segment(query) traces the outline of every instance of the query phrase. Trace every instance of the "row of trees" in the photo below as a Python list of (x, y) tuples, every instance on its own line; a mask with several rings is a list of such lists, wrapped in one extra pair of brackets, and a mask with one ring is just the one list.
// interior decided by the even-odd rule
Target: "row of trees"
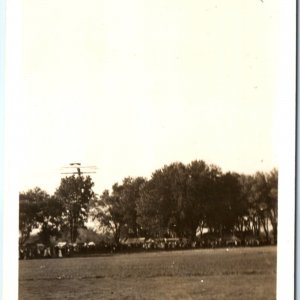
[(98, 197), (93, 191), (93, 182), (89, 176), (75, 175), (62, 179), (60, 186), (52, 197), (37, 188), (28, 192), (20, 194), (20, 230), (23, 243), (27, 239), (32, 229), (36, 227), (40, 227), (40, 234), (44, 243), (49, 243), (51, 237), (60, 235), (64, 232), (68, 232), (68, 239), (72, 242), (76, 241), (79, 228), (83, 227), (89, 217), (98, 221), (102, 230), (112, 234), (115, 243), (119, 243), (121, 238), (128, 237), (177, 237), (195, 240), (197, 232), (201, 236), (205, 229), (216, 235), (221, 236), (226, 233), (252, 234), (257, 237), (263, 231), (268, 242), (271, 231), (275, 244), (277, 240), (277, 195), (278, 173), (275, 169), (268, 173), (258, 172), (254, 175), (246, 175), (228, 172), (224, 174), (218, 167), (207, 164), (203, 161), (194, 161), (187, 165), (180, 163), (173, 163), (155, 171), (149, 180), (142, 177), (133, 178), (129, 177), (125, 178), (121, 184), (114, 184), (111, 191), (106, 190)]
[(168, 236), (186, 237), (194, 241), (197, 231), (201, 235), (206, 227), (210, 232), (220, 236), (232, 232), (247, 233), (251, 232), (258, 237), (262, 228), (268, 241), (270, 237), (270, 233), (272, 229), (275, 244), (277, 239), (277, 190), (278, 172), (274, 170), (266, 174), (259, 171), (253, 176), (227, 172), (223, 174), (219, 167), (207, 165), (204, 161), (194, 161), (188, 165), (180, 163), (174, 163), (154, 172), (150, 180), (141, 177), (135, 178), (128, 177), (124, 179), (121, 185), (117, 184), (113, 185), (111, 193), (106, 189), (96, 201), (95, 207), (97, 212), (94, 216), (100, 221), (101, 225), (109, 228), (114, 233), (115, 241), (119, 242), (120, 236), (141, 236), (156, 237)]
[(39, 229), (40, 240), (46, 245), (49, 245), (51, 238), (56, 238), (63, 235), (74, 244), (78, 236), (78, 230), (85, 227), (88, 217), (88, 213), (90, 205), (95, 196), (92, 188), (94, 184), (89, 176), (85, 177), (81, 175), (77, 176), (73, 175), (62, 179), (60, 185), (55, 194), (51, 196), (39, 188), (35, 188), (24, 193), (20, 193), (19, 200), (19, 222), (20, 244), (24, 244), (29, 237), (33, 229)]

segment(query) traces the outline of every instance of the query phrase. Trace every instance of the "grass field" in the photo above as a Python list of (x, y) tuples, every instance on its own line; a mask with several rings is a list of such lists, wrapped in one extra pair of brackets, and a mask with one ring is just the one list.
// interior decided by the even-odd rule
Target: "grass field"
[(19, 268), (19, 300), (49, 299), (182, 299), (276, 299), (276, 247), (265, 247), (263, 248), (252, 248), (220, 249), (206, 249), (166, 252), (119, 254), (77, 258), (28, 260), (20, 261)]

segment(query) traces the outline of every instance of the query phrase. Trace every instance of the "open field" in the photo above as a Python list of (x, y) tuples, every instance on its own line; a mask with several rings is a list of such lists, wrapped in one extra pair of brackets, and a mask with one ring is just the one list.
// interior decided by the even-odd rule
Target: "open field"
[(209, 249), (163, 252), (120, 254), (92, 257), (56, 259), (22, 260), (19, 265), (19, 300), (49, 299), (197, 299), (275, 299), (276, 290), (276, 247), (263, 247), (261, 248), (251, 248), (219, 249)]

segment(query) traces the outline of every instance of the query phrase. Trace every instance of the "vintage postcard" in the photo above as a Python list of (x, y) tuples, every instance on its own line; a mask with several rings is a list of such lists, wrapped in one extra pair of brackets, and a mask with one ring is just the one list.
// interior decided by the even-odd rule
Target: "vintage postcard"
[(4, 234), (3, 299), (37, 300), (46, 299), (294, 299), (295, 152), (296, 1), (263, 0), (121, 1), (92, 0), (82, 1), (58, 0), (7, 1), (5, 92), (6, 105)]

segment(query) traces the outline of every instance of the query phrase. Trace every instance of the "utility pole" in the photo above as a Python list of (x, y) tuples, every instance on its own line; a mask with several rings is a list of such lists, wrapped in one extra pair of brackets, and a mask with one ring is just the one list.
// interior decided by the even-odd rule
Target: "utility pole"
[[(82, 174), (92, 174), (96, 173), (97, 167), (95, 166), (83, 166), (78, 162), (74, 162), (66, 166), (61, 168), (60, 174), (73, 175), (79, 175), (75, 178), (74, 182), (76, 185), (75, 189), (75, 193), (69, 194), (69, 198), (68, 196), (65, 204), (69, 211), (67, 215), (69, 227), (70, 237), (72, 243), (76, 241), (77, 233), (78, 235), (78, 230), (81, 218), (81, 210), (78, 210), (78, 207), (82, 207), (82, 199), (85, 199), (84, 191), (85, 189), (84, 185), (85, 178), (83, 178)], [(72, 184), (72, 178), (69, 178)]]
[[(61, 170), (62, 170), (61, 174), (70, 174), (74, 175), (76, 174), (79, 176), (81, 176), (81, 174), (92, 174), (96, 173), (97, 167), (95, 166), (81, 166), (81, 163), (75, 162), (71, 163), (70, 162), (69, 166), (62, 167)], [(82, 168), (83, 170), (83, 171), (81, 170)]]

